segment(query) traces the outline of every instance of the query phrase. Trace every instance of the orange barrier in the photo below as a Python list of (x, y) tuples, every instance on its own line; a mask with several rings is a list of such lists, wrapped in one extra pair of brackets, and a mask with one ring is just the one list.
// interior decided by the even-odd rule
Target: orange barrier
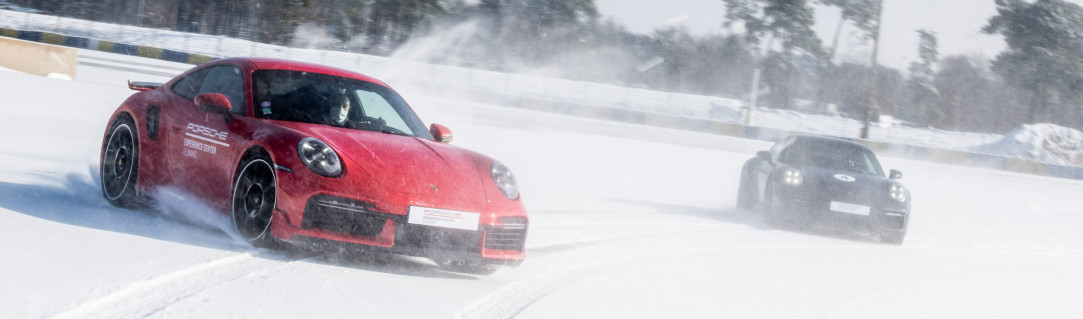
[(77, 59), (77, 51), (72, 48), (4, 37), (0, 37), (0, 67), (41, 76), (65, 76), (71, 79), (75, 78)]

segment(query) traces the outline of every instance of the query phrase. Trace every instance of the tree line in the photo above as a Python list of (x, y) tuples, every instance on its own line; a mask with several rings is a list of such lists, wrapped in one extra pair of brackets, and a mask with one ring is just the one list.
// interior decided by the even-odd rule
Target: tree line
[(429, 62), (509, 72), (529, 73), (660, 90), (748, 99), (754, 71), (760, 69), (763, 106), (816, 112), (833, 110), (856, 119), (878, 119), (878, 115), (890, 115), (918, 126), (950, 130), (1003, 133), (1023, 123), (1053, 123), (1083, 130), (1083, 36), (1083, 7), (1061, 0), (993, 0), (998, 9), (981, 31), (1003, 36), (1008, 48), (990, 61), (978, 56), (939, 56), (936, 30), (916, 30), (918, 58), (905, 71), (876, 65), (871, 61), (835, 61), (841, 31), (833, 34), (829, 45), (812, 30), (816, 6), (840, 12), (837, 31), (845, 25), (855, 27), (870, 44), (877, 42), (882, 0), (724, 0), (725, 32), (696, 36), (683, 27), (667, 27), (648, 34), (633, 33), (617, 22), (601, 19), (593, 0), (277, 0), (240, 0), (223, 2), (207, 0), (20, 0), (9, 1), (56, 15), (114, 23), (235, 37), (266, 43), (321, 48), (387, 56), (409, 52), (411, 58)]

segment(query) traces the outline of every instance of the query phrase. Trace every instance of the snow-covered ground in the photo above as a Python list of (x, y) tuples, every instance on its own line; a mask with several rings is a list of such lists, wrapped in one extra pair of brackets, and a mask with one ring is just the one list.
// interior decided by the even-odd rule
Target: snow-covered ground
[(130, 92), (124, 80), (161, 81), (190, 66), (80, 50), (81, 62), (75, 82), (0, 71), (0, 91), (5, 98), (0, 124), (0, 224), (0, 313), (10, 318), (157, 318), (314, 317), (337, 318), (588, 318), (727, 317), (750, 318), (1077, 318), (1083, 315), (1083, 231), (1083, 197), (1083, 182), (883, 157), (884, 167), (902, 170), (914, 201), (909, 235), (902, 247), (875, 243), (869, 236), (821, 229), (801, 233), (765, 227), (756, 213), (734, 209), (738, 176), (743, 161), (769, 146), (766, 142), (541, 113), (445, 97), (428, 86), (396, 85), (425, 121), (446, 124), (456, 133), (455, 144), (497, 157), (516, 172), (532, 222), (524, 265), (482, 277), (442, 272), (427, 260), (404, 257), (285, 255), (251, 248), (227, 234), (219, 216), (198, 207), (182, 194), (166, 194), (173, 202), (165, 216), (113, 208), (101, 197), (97, 174), (99, 146), (110, 113)]

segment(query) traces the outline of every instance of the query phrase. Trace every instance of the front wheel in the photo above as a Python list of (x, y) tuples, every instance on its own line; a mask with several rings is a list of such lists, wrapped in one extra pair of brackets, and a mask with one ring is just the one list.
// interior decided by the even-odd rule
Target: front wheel
[(889, 233), (882, 233), (879, 235), (880, 239), (880, 242), (893, 245), (901, 245), (903, 242), (905, 237), (905, 233), (893, 232)]
[(498, 270), (498, 266), (489, 264), (482, 262), (477, 262), (453, 260), (436, 260), (439, 268), (446, 271), (476, 275), (489, 275)]
[(747, 168), (742, 170), (737, 197), (737, 203), (736, 205), (738, 209), (752, 209), (756, 200), (753, 190), (755, 186), (752, 180), (748, 176)]
[(761, 211), (764, 224), (769, 225), (767, 226), (777, 227), (781, 225), (781, 219), (777, 210), (774, 206), (774, 196), (772, 188), (770, 184), (769, 184), (766, 189)]
[(254, 246), (259, 247), (271, 248), (275, 246), (275, 241), (269, 232), (276, 201), (276, 184), (274, 170), (269, 160), (262, 157), (250, 157), (243, 161), (236, 176), (231, 198), (231, 219), (235, 230), (241, 237)]

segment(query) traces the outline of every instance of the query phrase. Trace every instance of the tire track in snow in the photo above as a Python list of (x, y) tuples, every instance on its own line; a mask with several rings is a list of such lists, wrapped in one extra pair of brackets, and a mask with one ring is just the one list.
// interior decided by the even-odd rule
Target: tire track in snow
[[(286, 264), (253, 256), (250, 252), (230, 257), (221, 258), (142, 281), (133, 283), (99, 297), (80, 302), (62, 313), (51, 317), (56, 318), (134, 318), (145, 317), (187, 297), (200, 292), (244, 277), (256, 272), (281, 267)], [(269, 267), (273, 262), (278, 267)]]
[(684, 235), (708, 233), (727, 233), (754, 232), (758, 230), (746, 229), (731, 229), (721, 230), (704, 227), (706, 229), (696, 230), (690, 230), (686, 228), (676, 228), (668, 230), (647, 231), (609, 236), (605, 236), (582, 239), (573, 241), (553, 243), (537, 246), (528, 247), (528, 251), (533, 255), (538, 255), (543, 256), (555, 253), (590, 247), (616, 243), (677, 235)]
[(1071, 239), (1056, 237), (1048, 237), (1027, 241), (1009, 237), (992, 235), (973, 234), (953, 232), (935, 232), (929, 234), (955, 240), (951, 243), (932, 245), (907, 245), (911, 246), (926, 246), (939, 249), (972, 249), (976, 248), (993, 253), (1055, 257), (1078, 258), (1083, 258), (1083, 250), (1065, 243), (1072, 243)]
[(876, 246), (852, 244), (841, 244), (837, 245), (775, 245), (693, 248), (674, 251), (647, 253), (578, 264), (553, 270), (510, 283), (483, 297), (459, 311), (455, 316), (456, 319), (483, 319), (512, 318), (535, 302), (549, 294), (576, 282), (635, 261), (647, 261), (674, 257), (680, 255), (714, 253), (730, 251), (741, 251), (799, 249), (876, 249)]

